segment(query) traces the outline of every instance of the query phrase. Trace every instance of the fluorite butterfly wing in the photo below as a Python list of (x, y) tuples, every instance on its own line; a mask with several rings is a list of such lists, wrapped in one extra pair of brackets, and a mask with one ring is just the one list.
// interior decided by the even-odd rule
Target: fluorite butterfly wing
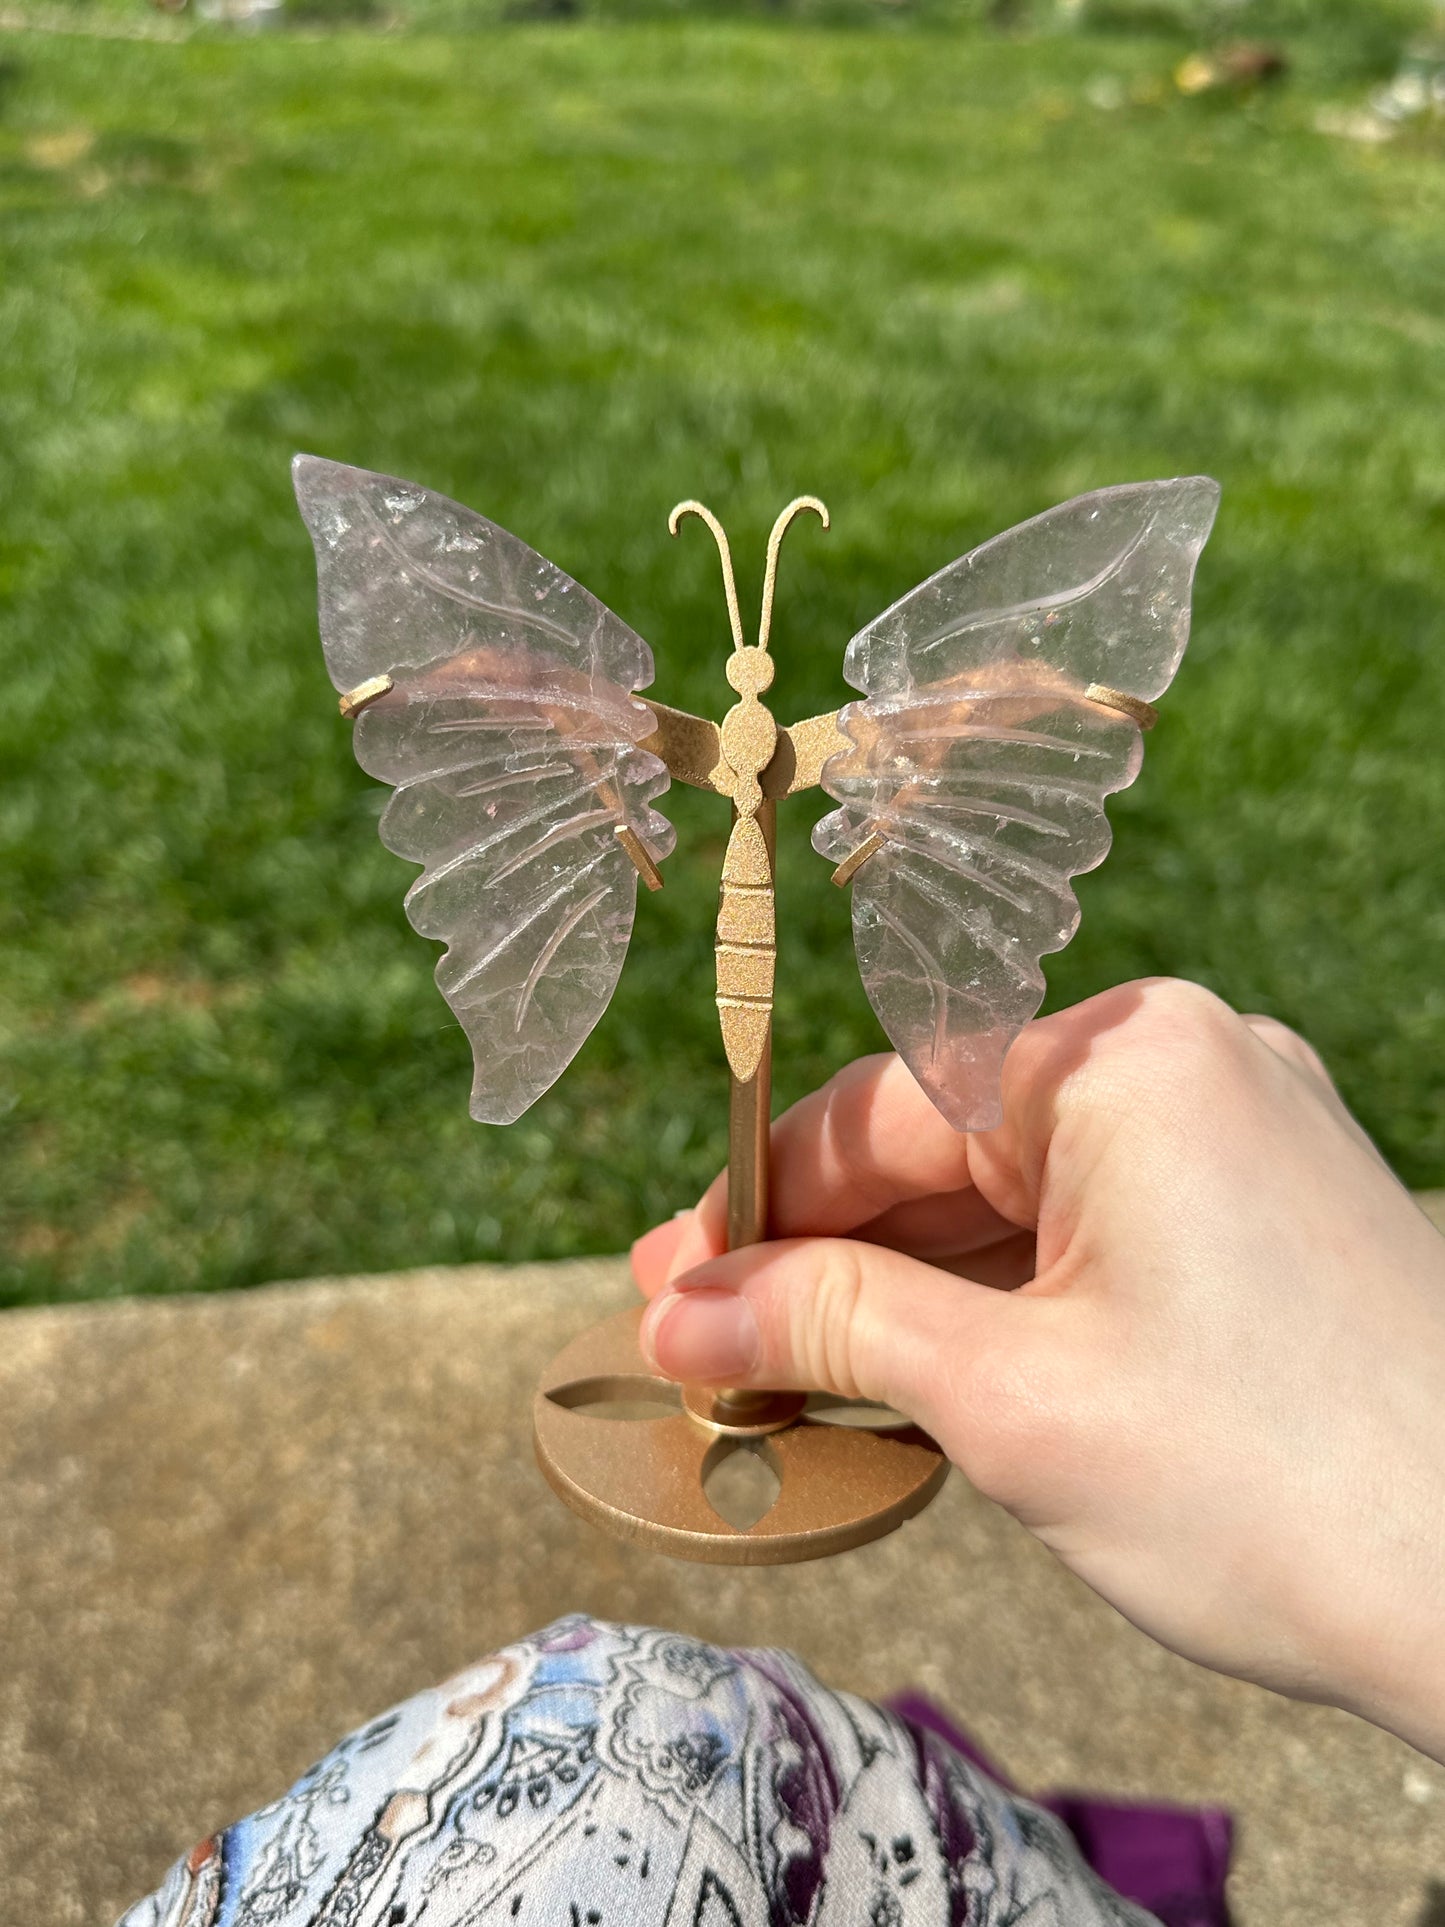
[(1102, 863), (1111, 841), (1104, 798), (1135, 780), (1143, 754), (1140, 728), (1129, 716), (1085, 697), (1092, 684), (1151, 701), (1171, 682), (1188, 639), (1193, 571), (1217, 510), (1218, 484), (1195, 477), (1113, 487), (1076, 498), (1002, 534), (940, 571), (857, 633), (847, 649), (844, 676), (866, 699), (843, 709), (839, 722), (851, 745), (826, 764), (822, 787), (841, 806), (815, 826), (814, 847), (839, 863), (875, 834), (882, 840), (851, 883), (854, 939), (866, 992), (889, 1038), (943, 1115), (960, 1131), (989, 1128), (998, 1122), (1001, 1069), (1006, 1050), (1044, 996), (1040, 957), (1068, 944), (1080, 913), (1069, 879)]
[(646, 644), (597, 599), (514, 536), (466, 508), (413, 484), (305, 455), (292, 464), (297, 497), (317, 554), (321, 632), (327, 668), (338, 691), (387, 675), (394, 686), (358, 716), (353, 747), (364, 770), (395, 788), (380, 823), (386, 847), (424, 866), (405, 899), (412, 926), (449, 946), (437, 965), (437, 983), (472, 1043), (475, 1069), (470, 1114), (483, 1122), (513, 1122), (560, 1076), (600, 1017), (617, 983), (633, 924), (639, 874), (615, 832), (629, 828), (656, 861), (672, 851), (674, 831), (650, 805), (669, 785), (664, 763), (637, 745), (655, 728), (651, 711), (633, 695), (653, 680), (653, 658)]

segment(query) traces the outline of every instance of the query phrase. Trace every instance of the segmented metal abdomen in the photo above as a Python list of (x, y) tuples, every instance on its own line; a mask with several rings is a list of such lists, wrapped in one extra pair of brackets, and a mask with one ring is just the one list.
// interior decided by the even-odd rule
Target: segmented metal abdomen
[(764, 828), (756, 815), (738, 816), (732, 827), (723, 868), (716, 941), (717, 1003), (725, 1051), (733, 1075), (745, 1083), (755, 1075), (768, 1037), (772, 1004), (776, 953), (772, 860)]

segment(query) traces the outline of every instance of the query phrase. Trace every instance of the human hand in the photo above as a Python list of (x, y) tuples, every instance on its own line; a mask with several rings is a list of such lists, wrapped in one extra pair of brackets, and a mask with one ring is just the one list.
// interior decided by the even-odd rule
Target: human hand
[(675, 1380), (824, 1390), (888, 1403), (929, 1429), (976, 1488), (1008, 1509), (1132, 1622), (1175, 1650), (1213, 1668), (1356, 1711), (1445, 1761), (1445, 1245), (1345, 1109), (1314, 1051), (1272, 1019), (1242, 1018), (1200, 987), (1159, 979), (1122, 987), (1028, 1026), (1005, 1059), (1002, 1126), (967, 1138), (952, 1132), (896, 1057), (860, 1059), (777, 1121), (772, 1133), (774, 1241), (724, 1255), (724, 1180), (689, 1214), (646, 1235), (634, 1249), (634, 1272), (650, 1302), (641, 1340), (654, 1369)]

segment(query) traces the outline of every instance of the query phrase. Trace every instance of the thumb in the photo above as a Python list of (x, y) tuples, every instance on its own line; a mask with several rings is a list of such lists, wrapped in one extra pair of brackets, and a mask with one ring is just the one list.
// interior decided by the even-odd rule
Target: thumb
[(653, 1369), (672, 1380), (775, 1389), (819, 1390), (886, 1403), (930, 1430), (945, 1445), (969, 1403), (964, 1388), (971, 1363), (1010, 1334), (1022, 1308), (1011, 1294), (956, 1277), (888, 1248), (842, 1239), (803, 1238), (753, 1246), (711, 1260), (672, 1282), (649, 1304), (640, 1331), (642, 1351)]

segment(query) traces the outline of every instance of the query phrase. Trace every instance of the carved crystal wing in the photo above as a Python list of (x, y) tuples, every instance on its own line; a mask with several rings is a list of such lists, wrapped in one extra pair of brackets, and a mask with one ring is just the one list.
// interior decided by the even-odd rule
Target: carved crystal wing
[(408, 917), (419, 933), (447, 943), (436, 980), (472, 1043), (475, 1068), (470, 1113), (483, 1122), (513, 1122), (560, 1076), (603, 1012), (618, 980), (634, 918), (638, 872), (616, 833), (628, 829), (656, 861), (673, 849), (674, 831), (649, 805), (669, 787), (663, 762), (636, 746), (655, 728), (651, 711), (632, 694), (652, 681), (654, 661), (646, 644), (599, 601), (516, 537), (463, 507), (411, 483), (299, 455), (292, 476), (317, 553), (321, 633), (327, 666), (338, 691), (385, 676), (393, 687), (366, 707), (355, 725), (354, 750), (363, 768), (396, 790), (380, 821), (386, 847), (424, 866), (405, 898)]
[(817, 851), (840, 863), (876, 834), (880, 842), (852, 881), (854, 937), (866, 992), (890, 1040), (943, 1115), (960, 1131), (997, 1124), (1002, 1058), (1044, 995), (1040, 956), (1066, 946), (1080, 917), (1069, 879), (1102, 863), (1111, 842), (1104, 798), (1134, 781), (1142, 758), (1141, 730), (1131, 717), (1086, 696), (1092, 684), (1147, 702), (1169, 686), (1188, 639), (1193, 571), (1217, 510), (1218, 484), (1196, 477), (1107, 488), (1069, 501), (995, 538), (939, 572), (860, 631), (848, 647), (844, 675), (867, 699), (844, 708), (839, 722), (851, 745), (827, 762), (821, 783), (840, 807), (815, 826)]

